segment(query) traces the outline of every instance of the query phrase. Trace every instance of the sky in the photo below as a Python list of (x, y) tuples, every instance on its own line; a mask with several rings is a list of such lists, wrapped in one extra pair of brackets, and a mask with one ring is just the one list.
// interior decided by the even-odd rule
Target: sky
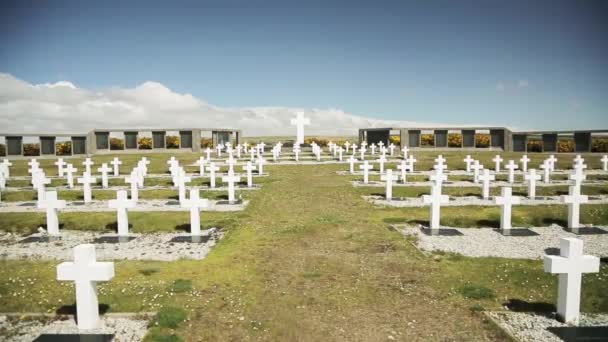
[[(145, 102), (160, 89), (175, 98), (192, 97), (198, 104), (194, 118), (207, 116), (202, 107), (218, 110), (215, 114), (230, 112), (224, 125), (237, 124), (247, 112), (271, 111), (274, 119), (298, 109), (319, 113), (340, 113), (349, 117), (348, 124), (431, 123), (454, 125), (481, 124), (506, 126), (518, 129), (573, 129), (608, 128), (608, 1), (499, 1), (495, 0), (461, 1), (234, 1), (5, 1), (0, 2), (0, 74), (0, 116), (0, 121), (22, 117), (38, 119), (22, 123), (26, 130), (58, 117), (96, 121), (81, 109), (91, 103), (73, 101), (73, 94), (54, 97), (52, 101), (29, 93), (45, 85), (63, 84), (67, 94), (78, 90), (89, 94), (81, 100), (112, 102), (112, 108), (124, 106), (116, 92), (138, 93)], [(134, 124), (159, 119), (150, 103), (128, 102), (138, 110), (112, 112), (108, 116), (135, 115)], [(56, 129), (70, 129), (65, 122)], [(350, 117), (370, 119), (362, 122)], [(186, 124), (193, 116), (184, 116)], [(154, 90), (144, 95), (140, 90)], [(9, 88), (17, 84), (25, 88)], [(57, 111), (53, 117), (46, 112)]]

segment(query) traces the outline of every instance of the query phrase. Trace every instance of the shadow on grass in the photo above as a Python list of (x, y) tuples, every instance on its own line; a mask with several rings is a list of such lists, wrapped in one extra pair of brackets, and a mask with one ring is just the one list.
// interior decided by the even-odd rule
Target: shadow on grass
[[(56, 314), (61, 315), (74, 315), (77, 321), (77, 316), (76, 304), (72, 304), (70, 305), (64, 305), (58, 308), (55, 312)], [(102, 315), (108, 312), (110, 308), (109, 304), (104, 304), (102, 303), (98, 305), (99, 312), (101, 316)]]
[[(118, 231), (118, 223), (119, 222), (116, 221), (106, 224), (105, 229), (108, 230), (112, 231), (117, 233)], [(128, 226), (128, 227), (130, 231), (133, 227), (133, 225), (129, 223)]]
[(180, 224), (175, 226), (174, 229), (177, 231), (190, 232), (190, 223), (185, 223), (187, 224)]
[(500, 226), (500, 220), (481, 219), (476, 221), (477, 226), (480, 227), (499, 228)]
[(543, 225), (548, 226), (554, 224), (558, 225), (562, 227), (567, 227), (568, 225), (567, 220), (555, 218), (543, 218), (543, 219), (539, 221), (542, 222)]
[(546, 313), (552, 313), (556, 311), (556, 308), (554, 304), (543, 302), (528, 302), (523, 300), (511, 298), (509, 301), (503, 304), (512, 311), (517, 312), (523, 312)]

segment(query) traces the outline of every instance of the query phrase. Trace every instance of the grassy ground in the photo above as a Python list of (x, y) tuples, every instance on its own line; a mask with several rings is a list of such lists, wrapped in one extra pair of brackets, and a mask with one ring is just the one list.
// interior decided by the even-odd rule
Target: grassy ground
[[(250, 193), (251, 202), (245, 211), (238, 213), (204, 213), (202, 219), (204, 226), (217, 226), (226, 230), (226, 236), (204, 261), (150, 262), (121, 261), (116, 263), (116, 278), (100, 286), (100, 300), (112, 312), (158, 310), (163, 307), (178, 306), (187, 310), (189, 319), (174, 329), (159, 326), (151, 328), (148, 340), (159, 341), (173, 334), (185, 340), (378, 341), (392, 336), (397, 340), (495, 341), (507, 339), (477, 312), (484, 309), (502, 309), (505, 304), (515, 310), (551, 310), (555, 301), (557, 278), (543, 273), (542, 262), (491, 258), (467, 258), (455, 255), (425, 256), (399, 233), (390, 229), (390, 223), (427, 221), (428, 208), (375, 208), (360, 197), (367, 190), (354, 188), (349, 183), (349, 177), (335, 174), (345, 165), (305, 166), (267, 166), (270, 174), (261, 190)], [(22, 261), (0, 261), (0, 305), (2, 311), (51, 312), (74, 302), (73, 285), (55, 281), (56, 262)], [(608, 312), (608, 267), (603, 262), (600, 274), (584, 275), (582, 309), (588, 312)], [(130, 221), (135, 232), (174, 231), (187, 222), (187, 213), (130, 213)], [(487, 208), (444, 208), (443, 224), (474, 227), (498, 220), (498, 210)], [(532, 225), (565, 220), (565, 209), (561, 205), (515, 209), (515, 224)], [(63, 214), (59, 217), (65, 229), (105, 230), (116, 218), (110, 213), (80, 214)], [(1, 214), (0, 229), (25, 232), (42, 223), (44, 218), (38, 214)], [(607, 206), (586, 206), (583, 210), (582, 222), (608, 223)], [(161, 172), (167, 155), (154, 157), (152, 164)], [(419, 154), (418, 159), (432, 159), (430, 154)], [(449, 156), (455, 165), (461, 156)], [(183, 155), (194, 161), (195, 155)]]

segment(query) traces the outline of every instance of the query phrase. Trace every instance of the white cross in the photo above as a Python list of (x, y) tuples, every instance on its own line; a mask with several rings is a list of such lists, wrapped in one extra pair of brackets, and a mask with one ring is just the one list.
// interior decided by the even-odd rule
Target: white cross
[(263, 174), (263, 166), (266, 162), (266, 161), (260, 154), (256, 160), (257, 167), (258, 171), (258, 174), (261, 175)]
[(602, 167), (603, 171), (608, 171), (608, 155), (603, 155), (602, 159), (601, 157)]
[(409, 170), (408, 164), (406, 160), (401, 160), (400, 164), (397, 167), (398, 170), (400, 170), (402, 182), (405, 183), (406, 183), (406, 175), (408, 168)]
[(430, 181), (434, 182), (435, 183), (434, 186), (437, 187), (441, 188), (443, 182), (446, 181), (447, 181), (447, 176), (440, 171), (441, 170), (436, 170), (434, 174), (433, 174), (429, 177)]
[(587, 203), (588, 201), (588, 196), (580, 194), (580, 189), (578, 192), (574, 186), (569, 186), (569, 195), (562, 195), (560, 200), (568, 205), (568, 228), (572, 229), (575, 231), (581, 227), (580, 222), (580, 204)]
[(377, 161), (378, 161), (379, 165), (379, 170), (380, 174), (383, 174), (384, 172), (384, 164), (387, 160), (385, 156), (380, 156)]
[(310, 119), (304, 117), (304, 113), (302, 112), (298, 112), (296, 117), (295, 119), (291, 119), (291, 125), (295, 125), (296, 127), (296, 143), (301, 144), (305, 143), (304, 142), (304, 125), (310, 125)]
[(66, 208), (66, 201), (57, 199), (57, 191), (47, 191), (45, 194), (43, 199), (38, 201), (37, 207), (40, 209), (46, 209), (46, 221), (47, 231), (49, 235), (53, 236), (57, 236), (60, 234), (59, 231), (58, 214), (57, 216), (58, 209)]
[(466, 172), (469, 173), (471, 169), (471, 164), (472, 164), (474, 160), (470, 155), (466, 155), (466, 158), (463, 159), (464, 163), (465, 161)]
[(6, 186), (6, 183), (7, 179), (6, 179), (4, 170), (2, 170), (6, 167), (4, 165), (0, 164), (0, 190), (4, 190)]
[(73, 168), (75, 167), (71, 164), (67, 164), (67, 166), (64, 170), (67, 176), (68, 187), (71, 189), (74, 187), (74, 180), (73, 176), (78, 170), (77, 168)]
[(371, 151), (371, 155), (375, 155), (376, 146), (373, 142), (370, 146)]
[(544, 175), (543, 179), (544, 183), (550, 183), (550, 178), (551, 166), (549, 161), (547, 158), (540, 167), (544, 171)]
[(483, 171), (484, 166), (481, 164), (480, 164), (478, 160), (474, 160), (473, 164), (471, 167), (472, 171), (473, 169), (474, 177), (474, 183), (478, 183), (479, 181), (479, 174), (482, 169)]
[(544, 271), (553, 274), (559, 274), (557, 311), (559, 319), (568, 324), (578, 325), (579, 321), (581, 285), (583, 273), (595, 273), (599, 272), (600, 261), (598, 257), (587, 255), (583, 255), (583, 241), (575, 238), (560, 238), (560, 256), (544, 255)]
[(258, 150), (252, 147), (250, 150), (250, 160), (253, 161), (254, 161), (257, 151)]
[(139, 201), (138, 200), (138, 188), (139, 178), (136, 170), (133, 170), (129, 176), (125, 176), (125, 182), (129, 184), (130, 184), (131, 200), (135, 202)]
[(582, 183), (586, 178), (586, 174), (585, 176), (583, 169), (587, 166), (583, 165), (579, 165), (574, 167), (573, 173), (569, 175), (569, 179), (574, 181), (574, 186), (576, 191), (579, 193), (582, 185)]
[(494, 203), (501, 206), (501, 211), (500, 228), (506, 236), (508, 231), (512, 228), (512, 205), (516, 205), (520, 204), (520, 197), (516, 196), (512, 196), (512, 187), (503, 187), (501, 190), (501, 195), (494, 198)]
[(57, 166), (58, 174), (59, 177), (63, 177), (64, 175), (64, 166), (68, 164), (62, 160), (64, 159), (62, 158), (58, 158), (56, 162), (53, 164)]
[(437, 164), (443, 164), (447, 161), (446, 160), (442, 155), (438, 155), (437, 158), (434, 159), (434, 162)]
[(430, 227), (431, 231), (440, 229), (440, 210), (441, 204), (448, 203), (450, 197), (441, 194), (441, 186), (432, 186), (430, 195), (423, 195), (423, 204), (430, 204)]
[(36, 159), (31, 159), (31, 161), (27, 163), (30, 167), (28, 170), (29, 173), (33, 175), (33, 174), (39, 170), (39, 164)]
[(248, 148), (249, 144), (246, 142), (245, 141), (242, 145), (243, 147), (243, 151), (244, 153), (248, 153)]
[(573, 159), (574, 165), (580, 165), (584, 163), (584, 158), (579, 154)]
[(491, 181), (495, 180), (495, 176), (490, 174), (490, 170), (488, 169), (483, 169), (483, 174), (478, 177), (478, 179), (482, 181), (482, 198), (485, 199), (489, 199), (490, 184), (490, 180)]
[(111, 163), (111, 164), (113, 167), (113, 173), (115, 177), (119, 176), (120, 172), (120, 166), (122, 163), (119, 158), (115, 157), (114, 157)]
[(548, 159), (547, 160), (550, 166), (550, 170), (551, 172), (555, 171), (555, 164), (557, 161), (557, 157), (556, 159), (554, 155), (550, 155)]
[(181, 202), (181, 207), (189, 209), (190, 213), (190, 234), (193, 236), (201, 236), (200, 221), (200, 209), (209, 207), (209, 201), (206, 199), (201, 199), (200, 196), (199, 189), (190, 189), (190, 197)]
[(87, 173), (91, 174), (91, 166), (95, 164), (94, 163), (90, 158), (86, 158), (84, 162), (81, 164), (85, 166), (85, 173)]
[(338, 147), (337, 149), (338, 155), (338, 160), (341, 162), (343, 159), (343, 149), (342, 147)]
[(525, 153), (520, 160), (520, 161), (522, 164), (522, 169), (521, 169), (523, 173), (526, 173), (528, 170), (528, 163), (530, 160)]
[(210, 174), (210, 188), (215, 188), (216, 182), (215, 175), (216, 171), (219, 171), (220, 169), (214, 162), (210, 162), (208, 167), (207, 168)]
[(361, 143), (361, 147), (365, 147), (369, 145), (368, 144), (367, 141), (362, 141)]
[(216, 151), (218, 159), (220, 156), (221, 158), (221, 152), (223, 148), (224, 147), (220, 144), (218, 144), (215, 149), (218, 151)]
[(505, 167), (508, 171), (508, 182), (511, 184), (515, 183), (514, 182), (514, 172), (518, 167), (518, 166), (513, 160), (509, 160)]
[(207, 162), (207, 161), (202, 155), (196, 162), (195, 164), (199, 166), (199, 173), (201, 177), (204, 176), (205, 172), (205, 166)]
[(84, 203), (88, 203), (92, 201), (92, 195), (91, 184), (95, 184), (97, 180), (96, 179), (95, 177), (91, 177), (91, 173), (85, 172), (82, 177), (77, 179), (77, 183), (83, 184), (84, 198)]
[(74, 247), (74, 262), (63, 262), (57, 266), (57, 280), (62, 281), (74, 281), (76, 289), (76, 304), (78, 329), (82, 330), (99, 328), (100, 325), (96, 284), (100, 281), (108, 281), (114, 277), (114, 264), (111, 262), (96, 262), (95, 244), (84, 244)]
[(360, 158), (362, 161), (365, 160), (366, 147), (364, 146), (363, 145), (360, 149)]
[(384, 146), (384, 145), (383, 141), (379, 141), (378, 144), (378, 145), (380, 148)]
[(364, 184), (368, 184), (369, 180), (369, 171), (373, 169), (373, 165), (369, 164), (369, 162), (367, 161), (363, 161), (363, 164), (358, 166), (362, 171), (363, 169), (364, 183)]
[(228, 165), (229, 171), (230, 172), (234, 172), (234, 165), (236, 165), (237, 161), (231, 156), (225, 161), (226, 165)]
[(235, 149), (237, 158), (240, 159), (241, 157), (241, 153), (243, 148), (240, 144), (235, 147)]
[(45, 193), (45, 185), (49, 184), (51, 183), (51, 179), (47, 178), (46, 177), (43, 170), (39, 169), (32, 175), (32, 181), (34, 185), (34, 186), (37, 190), (37, 200), (40, 201), (44, 199)]
[(388, 169), (385, 174), (381, 176), (381, 180), (386, 182), (386, 196), (385, 196), (387, 201), (391, 201), (392, 199), (392, 187), (393, 181), (397, 181), (398, 180), (398, 176), (397, 175), (393, 175), (393, 170), (392, 169)]
[(137, 181), (138, 187), (143, 188), (144, 186), (144, 182), (145, 176), (144, 178), (145, 172), (144, 167), (141, 162), (139, 162), (137, 167), (133, 169), (135, 170), (138, 178), (138, 183)]
[(407, 160), (408, 162), (408, 166), (410, 173), (414, 172), (414, 165), (417, 161), (417, 160), (414, 156), (410, 154)]
[(4, 167), (5, 172), (5, 176), (7, 179), (10, 178), (10, 166), (14, 165), (7, 159), (4, 159), (1, 165), (5, 166)]
[(351, 145), (347, 140), (344, 144), (344, 145), (346, 148), (346, 153), (350, 152), (349, 151), (349, 146)]
[(113, 170), (105, 163), (103, 163), (101, 168), (98, 168), (97, 171), (101, 173), (102, 179), (102, 187), (104, 188), (108, 188), (108, 173)]
[(408, 155), (409, 149), (407, 146), (403, 146), (403, 148), (401, 150), (403, 157), (403, 159), (406, 159)]
[(240, 181), (240, 177), (233, 174), (228, 174), (227, 176), (223, 176), (221, 180), (225, 183), (228, 183), (228, 201), (231, 203), (235, 201), (235, 183)]
[(138, 164), (141, 165), (141, 168), (143, 172), (143, 176), (147, 176), (148, 166), (151, 162), (146, 157), (142, 157), (142, 158)]
[[(354, 144), (350, 147), (352, 148), (352, 153), (353, 155), (356, 154), (356, 151), (358, 147), (356, 144)], [(362, 146), (364, 146), (363, 144), (362, 142)]]
[(204, 152), (206, 155), (206, 159), (209, 160), (211, 159), (211, 154), (212, 150), (208, 147), (204, 150)]
[(391, 158), (393, 156), (395, 147), (396, 147), (392, 142), (389, 146), (390, 154)]
[(116, 199), (108, 200), (108, 207), (111, 208), (116, 209), (117, 213), (117, 230), (118, 236), (128, 236), (129, 232), (128, 215), (127, 209), (134, 208), (136, 205), (136, 201), (128, 199), (127, 190), (117, 190)]
[(295, 161), (298, 162), (299, 162), (299, 154), (301, 151), (300, 147), (298, 146), (300, 145), (295, 145), (293, 148), (293, 152), (295, 156)]
[(535, 189), (536, 191), (536, 181), (540, 180), (541, 176), (537, 174), (535, 169), (530, 169), (528, 173), (524, 175), (524, 180), (529, 182), (528, 183), (528, 196), (529, 198), (534, 199), (536, 196)]
[(500, 155), (497, 155), (491, 160), (495, 162), (495, 172), (498, 173), (500, 172), (501, 164), (504, 160), (502, 159)]
[[(349, 172), (350, 174), (354, 174), (354, 165), (357, 161), (357, 159), (353, 156), (355, 155), (351, 155), (348, 160), (350, 166), (349, 167)], [(353, 146), (355, 146), (354, 144)]]
[(252, 175), (254, 174), (251, 172), (257, 168), (249, 161), (246, 164), (243, 168), (241, 168), (247, 172), (247, 187), (251, 188), (253, 184), (252, 178), (253, 179)]
[(178, 188), (178, 197), (180, 202), (181, 202), (186, 199), (185, 198), (186, 194), (185, 184), (191, 181), (191, 177), (188, 177), (183, 169), (182, 169), (177, 173), (176, 178), (176, 184)]

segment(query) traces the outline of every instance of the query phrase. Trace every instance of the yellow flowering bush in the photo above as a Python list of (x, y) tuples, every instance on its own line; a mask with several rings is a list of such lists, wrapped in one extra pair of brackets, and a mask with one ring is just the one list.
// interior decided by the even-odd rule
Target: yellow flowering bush
[(463, 139), (462, 134), (453, 133), (449, 133), (451, 134), (448, 134), (448, 147), (461, 147), (462, 145)]
[(56, 143), (55, 147), (56, 149), (56, 155), (59, 156), (68, 156), (72, 154), (72, 145), (70, 141), (66, 141), (64, 142), (60, 142)]
[(180, 140), (179, 136), (167, 136), (166, 139), (166, 148), (179, 148), (180, 146)]
[(480, 148), (485, 148), (490, 147), (490, 135), (488, 134), (476, 134), (475, 137), (475, 147)]

